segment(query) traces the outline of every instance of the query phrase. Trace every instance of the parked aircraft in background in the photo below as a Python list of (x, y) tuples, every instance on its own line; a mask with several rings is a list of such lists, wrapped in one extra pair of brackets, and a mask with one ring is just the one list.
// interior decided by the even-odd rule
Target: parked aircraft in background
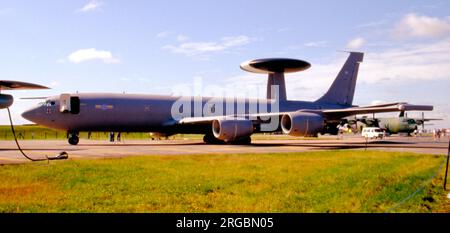
[(284, 74), (304, 70), (310, 67), (309, 62), (295, 59), (278, 58), (253, 60), (240, 64), (243, 70), (251, 72), (268, 74), (267, 99), (248, 99), (205, 97), (186, 97), (151, 95), (86, 93), (64, 94), (47, 98), (45, 102), (23, 113), (23, 117), (38, 124), (52, 128), (66, 130), (69, 135), (69, 143), (75, 145), (79, 142), (79, 131), (134, 132), (156, 132), (170, 135), (179, 133), (204, 134), (204, 142), (209, 143), (250, 143), (250, 136), (256, 132), (281, 132), (294, 136), (313, 136), (319, 133), (326, 133), (337, 134), (337, 127), (344, 117), (360, 114), (416, 110), (424, 111), (434, 109), (431, 105), (413, 105), (405, 103), (398, 103), (360, 107), (352, 105), (359, 66), (363, 59), (363, 53), (351, 52), (349, 56), (330, 88), (322, 97), (315, 101), (296, 101), (287, 99)]
[(425, 122), (430, 121), (437, 120), (441, 120), (443, 119), (425, 118), (422, 114), (422, 118), (408, 118), (404, 112), (402, 111), (398, 117), (364, 117), (346, 118), (344, 122), (348, 123), (352, 128), (361, 133), (362, 127), (379, 127), (384, 130), (389, 134), (397, 134), (402, 133), (410, 135), (410, 134), (418, 131), (418, 126), (422, 126), (422, 130), (423, 132)]

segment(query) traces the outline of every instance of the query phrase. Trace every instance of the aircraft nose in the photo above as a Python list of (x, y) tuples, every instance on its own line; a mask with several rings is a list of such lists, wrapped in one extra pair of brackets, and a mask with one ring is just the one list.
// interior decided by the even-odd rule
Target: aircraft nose
[(34, 107), (22, 113), (21, 116), (26, 119), (30, 121), (35, 122), (35, 121), (38, 116), (38, 107)]

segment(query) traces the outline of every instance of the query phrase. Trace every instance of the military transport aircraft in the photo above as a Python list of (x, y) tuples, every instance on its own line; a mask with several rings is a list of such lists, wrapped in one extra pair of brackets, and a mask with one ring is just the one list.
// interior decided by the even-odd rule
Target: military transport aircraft
[(293, 72), (302, 71), (310, 67), (309, 63), (303, 60), (280, 58), (258, 59), (245, 62), (240, 65), (241, 69), (250, 72), (268, 74), (267, 91), (267, 99), (248, 99), (205, 97), (187, 97), (152, 95), (89, 93), (64, 94), (47, 98), (45, 102), (23, 113), (24, 118), (41, 125), (67, 131), (69, 144), (76, 145), (79, 141), (78, 133), (82, 131), (127, 132), (156, 132), (170, 135), (179, 133), (204, 134), (204, 143), (218, 143), (247, 144), (251, 142), (250, 136), (257, 132), (281, 132), (294, 136), (313, 136), (319, 133), (328, 133), (337, 134), (337, 128), (342, 118), (358, 114), (418, 110), (423, 111), (432, 110), (434, 106), (424, 105), (413, 105), (405, 103), (398, 103), (360, 107), (352, 105), (359, 66), (363, 59), (363, 53), (351, 51), (349, 56), (328, 91), (318, 100), (310, 102), (287, 100), (284, 74)]
[(401, 133), (409, 135), (415, 131), (418, 130), (418, 126), (422, 126), (422, 132), (424, 128), (425, 122), (437, 120), (441, 120), (443, 119), (431, 118), (424, 118), (423, 113), (422, 114), (422, 118), (410, 118), (402, 111), (398, 117), (361, 117), (349, 118), (343, 119), (343, 123), (347, 123), (349, 125), (354, 129), (360, 132), (363, 127), (378, 127), (385, 130), (389, 134), (397, 134)]

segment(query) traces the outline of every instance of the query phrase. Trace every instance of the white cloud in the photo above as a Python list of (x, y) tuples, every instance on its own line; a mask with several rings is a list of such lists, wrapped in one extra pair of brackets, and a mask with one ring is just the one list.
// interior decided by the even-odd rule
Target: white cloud
[(348, 42), (347, 47), (349, 49), (358, 49), (362, 47), (365, 43), (366, 42), (364, 38), (360, 37), (353, 39), (352, 40)]
[(251, 38), (247, 37), (249, 36), (239, 35), (241, 36), (231, 37), (224, 37), (221, 39), (222, 43), (222, 45), (226, 48), (230, 47), (241, 46), (247, 44), (251, 42)]
[(446, 18), (441, 19), (434, 17), (430, 17), (422, 15), (412, 13), (404, 16), (396, 25), (393, 30), (393, 35), (397, 38), (403, 39), (410, 37), (440, 37), (450, 33), (450, 19)]
[(304, 46), (309, 47), (322, 47), (327, 45), (327, 42), (325, 41), (314, 41), (306, 43), (305, 42)]
[(387, 20), (380, 20), (378, 21), (374, 21), (362, 24), (356, 26), (355, 28), (369, 28), (381, 26), (387, 23)]
[(54, 88), (58, 86), (59, 86), (59, 82), (57, 81), (52, 81), (51, 83), (50, 81), (49, 87)]
[(372, 101), (371, 101), (370, 105), (377, 105), (389, 103), (383, 100), (374, 100)]
[(424, 44), (405, 45), (398, 48), (376, 53), (371, 53), (367, 54), (366, 64), (362, 65), (360, 71), (364, 73), (364, 81), (370, 83), (380, 82), (386, 80), (397, 81), (420, 80), (431, 80), (450, 79), (450, 51), (450, 41), (449, 39), (430, 44), (422, 43)]
[[(360, 65), (357, 85), (366, 84), (370, 85), (375, 84), (390, 83), (401, 84), (408, 88), (408, 83), (413, 81), (442, 80), (450, 80), (450, 39), (430, 44), (426, 43), (400, 45), (395, 49), (388, 49), (377, 52), (366, 53), (362, 64)], [(303, 72), (295, 73), (286, 75), (286, 80), (287, 94), (289, 99), (313, 100), (317, 99), (328, 89), (347, 58), (348, 54), (343, 54), (327, 63), (320, 63), (312, 64), (311, 68)], [(226, 82), (235, 82), (244, 87), (247, 86), (261, 85), (265, 87), (266, 80), (265, 76), (248, 74), (236, 77), (226, 80)]]
[(167, 31), (164, 31), (157, 33), (156, 37), (160, 38), (164, 38), (168, 36), (171, 32)]
[(285, 32), (292, 31), (292, 28), (288, 27), (283, 27), (285, 28), (281, 28), (276, 31), (278, 32)]
[(189, 40), (189, 37), (181, 34), (177, 36), (177, 41), (181, 42), (185, 42), (185, 41)]
[(118, 63), (121, 61), (116, 58), (115, 59), (110, 51), (98, 50), (94, 48), (90, 48), (88, 49), (81, 49), (76, 51), (72, 53), (67, 57), (70, 62), (75, 63), (79, 63), (92, 60), (100, 60), (104, 62), (105, 63)]
[(232, 37), (224, 37), (219, 40), (221, 41), (213, 42), (188, 42), (182, 43), (178, 45), (167, 45), (162, 47), (162, 49), (168, 50), (173, 53), (183, 54), (187, 56), (191, 56), (209, 53), (214, 52), (223, 51), (228, 49), (234, 47), (242, 46), (251, 42), (253, 40), (249, 37), (244, 35)]
[(100, 8), (103, 4), (104, 3), (100, 2), (94, 0), (92, 1), (91, 1), (86, 4), (81, 8), (76, 11), (80, 12), (84, 12), (83, 13), (99, 10)]

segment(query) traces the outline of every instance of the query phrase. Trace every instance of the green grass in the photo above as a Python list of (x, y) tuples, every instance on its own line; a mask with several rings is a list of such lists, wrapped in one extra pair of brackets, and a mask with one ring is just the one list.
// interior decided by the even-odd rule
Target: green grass
[[(19, 140), (43, 140), (47, 139), (52, 140), (66, 140), (66, 132), (61, 130), (56, 130), (41, 126), (35, 125), (19, 125), (14, 127)], [(149, 133), (145, 132), (122, 132), (122, 139), (127, 140), (141, 139), (144, 140), (151, 140), (152, 136), (155, 139), (159, 139), (157, 135), (153, 135)], [(13, 140), (13, 137), (10, 126), (0, 126), (0, 140)], [(202, 139), (204, 135), (180, 134), (178, 135), (170, 136), (169, 139)], [(91, 137), (92, 140), (109, 140), (109, 132), (92, 132)], [(84, 139), (88, 139), (88, 132), (81, 132), (79, 136)], [(165, 137), (160, 137), (160, 139), (165, 139)]]
[[(61, 130), (55, 130), (43, 126), (33, 125), (18, 125), (14, 127), (19, 140), (57, 140), (66, 140), (66, 132)], [(252, 140), (295, 140), (304, 139), (308, 140), (313, 139), (334, 139), (336, 138), (312, 137), (308, 137), (302, 138), (281, 134), (276, 135), (272, 134), (266, 134), (258, 133), (252, 135)], [(165, 139), (165, 137), (145, 132), (122, 132), (122, 140), (135, 140), (137, 139), (142, 140), (161, 139)], [(168, 139), (175, 140), (191, 139), (196, 140), (202, 140), (204, 135), (196, 134), (178, 134), (167, 137)], [(13, 140), (13, 137), (10, 126), (0, 125), (0, 140)], [(92, 132), (91, 137), (92, 140), (109, 140), (109, 132)], [(79, 136), (83, 139), (88, 139), (88, 132), (81, 132)]]
[[(54, 161), (47, 165), (43, 163), (34, 164), (6, 165), (0, 167), (0, 212), (385, 212), (416, 190), (437, 171), (444, 158), (440, 156), (408, 153), (369, 151), (329, 151), (281, 154), (266, 154), (172, 155), (130, 157), (115, 159), (79, 159), (64, 161)], [(425, 212), (448, 211), (447, 201), (441, 187), (442, 174), (423, 190), (395, 210), (397, 212)]]

